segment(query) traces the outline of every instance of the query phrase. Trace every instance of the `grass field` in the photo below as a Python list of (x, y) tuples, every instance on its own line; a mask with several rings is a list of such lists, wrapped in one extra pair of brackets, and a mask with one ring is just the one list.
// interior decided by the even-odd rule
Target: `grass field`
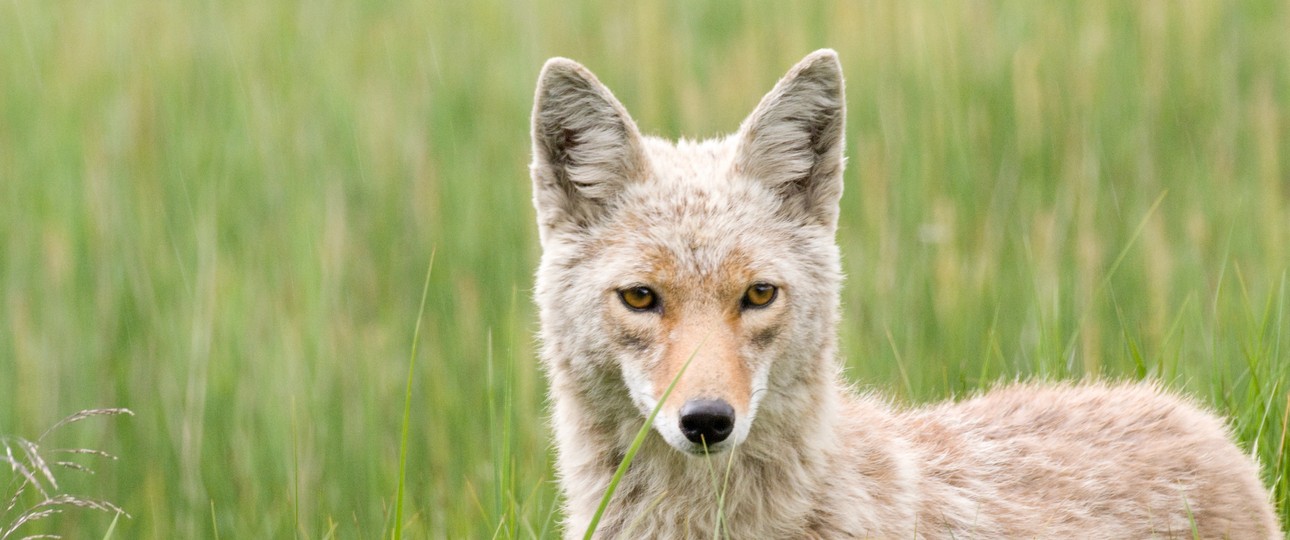
[[(704, 137), (732, 131), (787, 67), (816, 47), (838, 49), (848, 78), (848, 167), (839, 238), (848, 275), (842, 343), (850, 378), (909, 403), (932, 401), (1020, 378), (1152, 377), (1197, 396), (1230, 417), (1242, 443), (1261, 459), (1280, 508), (1290, 502), (1290, 453), (1284, 450), (1290, 363), (1290, 2), (1213, 2), (646, 2), (631, 3), (390, 1), (12, 0), (0, 3), (0, 434), (34, 438), (65, 415), (91, 407), (127, 407), (136, 415), (94, 418), (61, 428), (45, 444), (99, 448), (121, 456), (91, 476), (67, 470), (59, 479), (63, 490), (116, 503), (133, 516), (115, 523), (116, 538), (377, 538), (392, 531), (406, 374), (423, 278), (435, 253), (414, 379), (408, 466), (407, 535), (416, 538), (549, 537), (558, 531), (542, 379), (535, 357), (531, 275), (539, 255), (528, 181), (528, 117), (537, 70), (549, 55), (572, 56), (598, 73), (650, 134)], [(80, 508), (21, 530), (99, 539), (114, 516)], [(0, 469), (0, 488), (18, 481)]]

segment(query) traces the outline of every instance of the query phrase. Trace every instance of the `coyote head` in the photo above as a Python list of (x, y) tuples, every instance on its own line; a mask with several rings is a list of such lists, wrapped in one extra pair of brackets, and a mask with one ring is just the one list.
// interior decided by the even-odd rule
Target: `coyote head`
[(558, 58), (548, 61), (540, 74), (532, 119), (533, 157), (531, 172), (543, 254), (536, 292), (542, 319), (543, 354), (558, 402), (565, 390), (577, 392), (592, 412), (613, 419), (616, 411), (647, 416), (689, 361), (652, 426), (673, 448), (690, 453), (724, 450), (757, 435), (754, 419), (778, 409), (781, 422), (792, 422), (793, 388), (831, 374), (840, 269), (834, 235), (842, 187), (844, 120), (843, 78), (835, 52), (823, 49), (803, 59), (768, 93), (735, 134), (720, 140), (669, 142), (641, 135), (627, 111), (590, 71), (570, 60)]

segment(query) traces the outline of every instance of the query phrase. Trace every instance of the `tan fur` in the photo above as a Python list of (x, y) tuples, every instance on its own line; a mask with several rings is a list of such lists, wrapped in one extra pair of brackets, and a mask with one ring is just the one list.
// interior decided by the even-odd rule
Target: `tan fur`
[(740, 413), (747, 412), (751, 388), (751, 374), (736, 353), (738, 344), (746, 340), (735, 334), (739, 330), (725, 316), (714, 319), (705, 318), (703, 312), (673, 317), (663, 316), (664, 332), (676, 337), (665, 346), (664, 365), (652, 370), (653, 388), (666, 388), (688, 362), (695, 368), (687, 369), (667, 401), (669, 409), (678, 409), (687, 397), (723, 398)]
[[(1232, 443), (1228, 428), (1213, 414), (1150, 383), (1015, 384), (960, 402), (910, 410), (847, 389), (835, 358), (841, 270), (834, 235), (842, 184), (844, 107), (841, 68), (833, 51), (818, 51), (795, 66), (763, 100), (735, 134), (722, 140), (671, 143), (641, 135), (623, 107), (589, 71), (570, 60), (553, 59), (542, 69), (534, 109), (534, 198), (544, 252), (535, 290), (542, 321), (543, 360), (550, 381), (561, 485), (565, 496), (565, 536), (580, 538), (636, 432), (676, 373), (690, 361), (616, 493), (596, 535), (600, 537), (702, 538), (721, 527), (729, 538), (1191, 538), (1193, 526), (1201, 538), (1280, 538), (1279, 526), (1254, 462)], [(724, 399), (736, 409), (735, 433), (703, 455), (677, 428), (680, 405), (693, 399)], [(632, 311), (619, 298), (619, 291), (643, 285), (658, 294), (655, 310)], [(758, 309), (740, 301), (754, 282), (778, 286), (777, 299)], [(723, 522), (718, 523), (718, 500), (723, 500)]]

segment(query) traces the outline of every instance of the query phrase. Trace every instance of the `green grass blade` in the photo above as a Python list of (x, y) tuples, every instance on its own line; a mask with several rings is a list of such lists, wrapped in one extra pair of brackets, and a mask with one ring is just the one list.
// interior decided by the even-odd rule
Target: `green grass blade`
[(122, 513), (118, 512), (114, 516), (107, 530), (104, 535), (103, 540), (110, 540), (114, 533), (115, 528)]
[(299, 453), (298, 430), (295, 399), (293, 394), (291, 401), (291, 422), (292, 444), (293, 474), (293, 498), (292, 505), (293, 527), (293, 537), (298, 539), (301, 528), (299, 517)]
[(706, 341), (706, 337), (692, 353), (681, 368), (660, 397), (657, 404), (643, 424), (616, 471), (584, 535), (584, 540), (591, 540), (604, 513), (618, 485), (650, 430), (654, 420), (677, 383), (701, 348)]
[(215, 503), (213, 499), (210, 501), (211, 517), (212, 531), (216, 540), (220, 540), (220, 537), (218, 523), (216, 517), (215, 507)]
[(727, 461), (718, 497), (717, 519), (713, 537), (719, 540), (721, 531), (726, 528), (725, 503), (729, 485), (730, 474), (733, 467), (733, 462), (735, 458), (735, 454), (738, 450), (738, 446), (732, 446)]
[[(1098, 284), (1091, 298), (1098, 298), (1109, 285), (1112, 278), (1137, 242), (1149, 221), (1155, 214), (1160, 205), (1168, 194), (1168, 189), (1160, 193), (1143, 216), (1125, 244)], [(1093, 301), (1083, 309), (1076, 322), (1076, 325), (1063, 349), (1063, 357), (1070, 357), (1074, 350), (1075, 344), (1092, 310)]]
[(432, 250), (426, 272), (411, 349), (406, 383), (405, 400), (402, 422), (398, 478), (398, 482), (392, 538), (398, 540), (402, 539), (403, 511), (405, 495), (407, 444), (410, 421), (410, 413), (412, 394), (412, 386), (417, 347), (435, 256), (435, 250)]

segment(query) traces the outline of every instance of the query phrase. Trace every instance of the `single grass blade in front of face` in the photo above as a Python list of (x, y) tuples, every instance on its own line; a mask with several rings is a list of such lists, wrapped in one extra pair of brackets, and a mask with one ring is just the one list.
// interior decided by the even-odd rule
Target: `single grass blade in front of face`
[(645, 438), (651, 429), (654, 420), (681, 377), (706, 341), (706, 336), (691, 354), (660, 397), (657, 403), (645, 421), (616, 471), (584, 535), (584, 540), (592, 539), (600, 521), (621, 479), (633, 460), (635, 455), (643, 443)]

